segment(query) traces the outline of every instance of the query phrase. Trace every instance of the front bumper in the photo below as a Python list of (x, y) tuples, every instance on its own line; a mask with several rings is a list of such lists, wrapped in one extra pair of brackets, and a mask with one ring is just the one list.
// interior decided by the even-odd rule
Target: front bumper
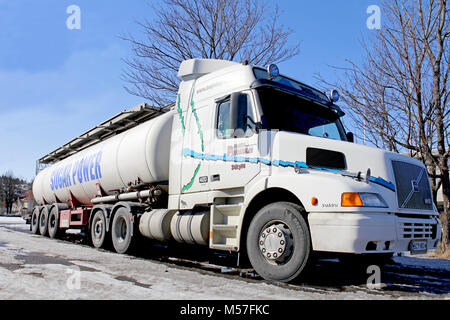
[(308, 220), (311, 234), (313, 250), (320, 251), (346, 253), (394, 253), (410, 251), (411, 240), (426, 240), (428, 250), (436, 249), (441, 236), (441, 225), (438, 217), (422, 218), (407, 218), (399, 217), (395, 214), (379, 213), (335, 213), (315, 212), (308, 214)]

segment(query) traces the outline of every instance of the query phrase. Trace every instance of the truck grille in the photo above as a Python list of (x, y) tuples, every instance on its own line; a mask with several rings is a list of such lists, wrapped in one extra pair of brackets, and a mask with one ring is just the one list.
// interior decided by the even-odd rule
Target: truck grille
[(432, 239), (436, 232), (436, 224), (423, 223), (400, 222), (401, 234), (402, 239)]
[(399, 208), (405, 209), (433, 210), (431, 189), (426, 170), (422, 167), (399, 161), (392, 161), (393, 168), (396, 182), (398, 203)]

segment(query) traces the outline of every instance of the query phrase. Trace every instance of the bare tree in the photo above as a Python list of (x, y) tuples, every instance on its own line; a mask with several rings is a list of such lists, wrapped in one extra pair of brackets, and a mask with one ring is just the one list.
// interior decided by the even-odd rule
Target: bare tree
[(25, 182), (15, 177), (12, 172), (7, 172), (0, 177), (0, 201), (5, 204), (6, 210), (6, 214), (11, 214), (12, 210), (13, 204), (17, 198), (21, 190), (20, 186), (26, 183)]
[(288, 46), (288, 39), (293, 31), (278, 24), (280, 14), (278, 8), (267, 7), (263, 0), (162, 0), (161, 4), (154, 7), (156, 19), (152, 21), (137, 22), (143, 31), (143, 36), (138, 38), (131, 35), (121, 37), (131, 44), (133, 57), (125, 60), (128, 69), (124, 72), (124, 78), (129, 84), (125, 89), (130, 93), (137, 96), (143, 97), (156, 105), (162, 106), (174, 101), (179, 83), (177, 72), (182, 61), (194, 58), (204, 58), (228, 60), (242, 62), (246, 60), (253, 64), (264, 65), (274, 62), (281, 62), (299, 54), (299, 43), (292, 46)]
[(433, 194), (436, 199), (438, 189), (441, 188), (444, 201), (444, 212), (441, 217), (444, 231), (440, 249), (446, 250), (449, 243), (449, 206), (450, 190), (448, 161), (450, 157), (449, 75), (450, 69), (450, 46), (449, 42), (450, 28), (447, 0), (395, 0), (383, 2), (383, 28), (371, 39), (362, 43), (365, 53), (364, 63), (360, 64), (348, 61), (348, 68), (336, 68), (343, 71), (343, 79), (330, 84), (318, 76), (324, 85), (338, 87), (344, 94), (344, 102), (358, 131), (358, 136), (365, 135), (366, 140), (377, 146), (396, 152), (406, 152), (422, 161), (427, 166), (431, 179)]

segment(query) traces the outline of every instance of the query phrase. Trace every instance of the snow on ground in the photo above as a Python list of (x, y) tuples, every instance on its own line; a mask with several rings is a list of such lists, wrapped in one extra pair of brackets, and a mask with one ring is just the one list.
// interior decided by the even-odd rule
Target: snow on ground
[[(217, 275), (207, 271), (195, 270), (165, 263), (95, 249), (90, 247), (33, 235), (24, 231), (30, 229), (20, 217), (12, 219), (0, 217), (0, 300), (21, 299), (101, 299), (202, 300), (271, 300), (280, 299), (284, 300), (299, 299), (403, 299), (434, 299), (435, 295), (425, 294), (409, 295), (404, 297), (390, 295), (378, 290), (350, 286), (342, 290), (331, 290), (326, 288), (304, 287), (286, 287), (258, 280), (240, 278), (236, 276)], [(408, 257), (396, 257), (402, 263), (416, 267), (428, 267), (433, 263), (433, 259), (420, 259)], [(436, 297), (450, 299), (450, 293)], [(450, 270), (448, 264), (442, 267)]]
[(7, 224), (20, 225), (24, 225), (25, 223), (25, 219), (24, 221), (21, 217), (5, 216), (0, 216), (0, 224), (4, 225)]

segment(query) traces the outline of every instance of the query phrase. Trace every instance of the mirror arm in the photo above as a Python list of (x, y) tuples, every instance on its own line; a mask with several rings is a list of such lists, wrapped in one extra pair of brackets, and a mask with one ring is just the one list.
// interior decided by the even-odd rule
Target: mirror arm
[[(246, 120), (248, 120), (255, 126), (254, 128), (257, 134), (260, 130), (263, 129), (263, 126), (261, 122), (255, 122), (250, 116), (246, 115), (245, 116)], [(253, 129), (248, 123), (247, 126), (251, 129)]]

